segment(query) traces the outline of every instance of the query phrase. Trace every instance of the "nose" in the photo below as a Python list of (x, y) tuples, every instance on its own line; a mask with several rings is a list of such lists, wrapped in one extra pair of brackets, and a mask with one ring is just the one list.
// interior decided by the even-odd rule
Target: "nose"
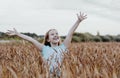
[(57, 35), (54, 36), (57, 37)]

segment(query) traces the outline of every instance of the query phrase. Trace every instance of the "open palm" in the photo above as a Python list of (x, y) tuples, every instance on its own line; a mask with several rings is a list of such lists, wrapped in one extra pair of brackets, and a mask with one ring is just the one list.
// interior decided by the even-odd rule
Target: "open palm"
[(83, 13), (80, 12), (80, 14), (77, 14), (78, 19), (80, 22), (87, 18), (87, 15)]
[(18, 32), (17, 31), (14, 27), (13, 30), (8, 30), (8, 32), (6, 34), (11, 36), (16, 35), (17, 35)]

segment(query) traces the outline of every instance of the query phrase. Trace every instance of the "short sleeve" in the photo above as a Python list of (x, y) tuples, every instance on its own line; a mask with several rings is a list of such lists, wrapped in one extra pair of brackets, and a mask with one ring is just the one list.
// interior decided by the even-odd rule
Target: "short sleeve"
[(59, 47), (61, 48), (63, 52), (67, 52), (67, 47), (62, 43)]
[(42, 54), (43, 58), (48, 59), (49, 56), (51, 55), (50, 48), (51, 47), (47, 46), (44, 45), (42, 49)]

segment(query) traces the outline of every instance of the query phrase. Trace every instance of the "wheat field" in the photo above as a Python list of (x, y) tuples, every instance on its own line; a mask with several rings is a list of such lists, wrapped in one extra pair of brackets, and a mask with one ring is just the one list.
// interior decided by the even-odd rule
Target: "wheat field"
[[(68, 52), (64, 54), (64, 56), (61, 68), (60, 67), (61, 74), (62, 75), (58, 78), (120, 78), (120, 43), (114, 42), (104, 43), (100, 42), (100, 43), (91, 42), (88, 42), (84, 43), (72, 43), (70, 48)], [(55, 77), (56, 76), (54, 72), (52, 76), (50, 76), (49, 70), (49, 66), (44, 63), (42, 56), (39, 51), (35, 48), (35, 46), (30, 43), (26, 42), (12, 42), (10, 43), (0, 43), (0, 78), (51, 78), (57, 78), (59, 77)], [(54, 77), (52, 77), (53, 75)]]

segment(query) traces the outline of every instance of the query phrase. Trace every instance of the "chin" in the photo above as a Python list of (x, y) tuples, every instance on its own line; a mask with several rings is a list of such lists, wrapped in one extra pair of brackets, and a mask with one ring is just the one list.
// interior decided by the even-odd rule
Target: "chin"
[(56, 44), (60, 42), (54, 42)]
[(55, 44), (60, 42), (58, 41), (54, 41)]

